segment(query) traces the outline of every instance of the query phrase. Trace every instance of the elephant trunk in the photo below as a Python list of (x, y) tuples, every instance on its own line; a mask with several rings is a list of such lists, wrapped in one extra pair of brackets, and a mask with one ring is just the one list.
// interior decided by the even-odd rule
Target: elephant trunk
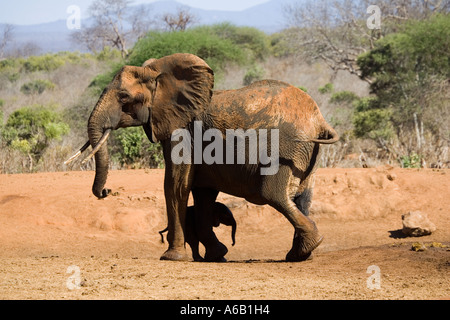
[(95, 177), (92, 189), (93, 194), (100, 199), (106, 197), (110, 192), (110, 190), (104, 188), (106, 183), (109, 166), (109, 157), (106, 140), (111, 131), (118, 123), (112, 124), (111, 118), (118, 118), (116, 117), (111, 117), (111, 108), (108, 97), (110, 94), (109, 95), (106, 91), (100, 98), (89, 119), (88, 124), (88, 133), (90, 144), (94, 148), (93, 153), (95, 153)]
[[(109, 164), (109, 158), (106, 141), (100, 148), (95, 155), (95, 172), (96, 170), (92, 191), (95, 196), (99, 198), (105, 198), (109, 194), (109, 190), (104, 188), (107, 179)], [(89, 140), (93, 146), (97, 145), (104, 134), (100, 131), (96, 131), (89, 134)]]

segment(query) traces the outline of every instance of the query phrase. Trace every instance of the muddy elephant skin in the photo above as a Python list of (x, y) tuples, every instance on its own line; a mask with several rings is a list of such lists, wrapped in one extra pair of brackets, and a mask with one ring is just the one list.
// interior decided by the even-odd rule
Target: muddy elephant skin
[[(187, 203), (190, 191), (193, 195), (196, 218), (196, 234), (206, 249), (205, 260), (212, 261), (222, 260), (228, 249), (217, 239), (212, 229), (214, 224), (212, 212), (219, 192), (227, 193), (260, 205), (267, 204), (281, 212), (294, 227), (293, 246), (285, 258), (290, 261), (301, 261), (307, 259), (311, 253), (321, 242), (322, 238), (314, 223), (307, 215), (312, 196), (313, 176), (319, 159), (320, 145), (334, 143), (339, 139), (338, 134), (326, 122), (312, 98), (300, 89), (279, 81), (263, 80), (241, 89), (213, 92), (214, 78), (213, 70), (201, 59), (191, 54), (175, 54), (158, 59), (149, 59), (142, 67), (126, 66), (122, 68), (102, 94), (88, 121), (88, 132), (90, 144), (95, 147), (96, 172), (92, 192), (99, 198), (105, 198), (111, 191), (105, 188), (109, 164), (106, 140), (110, 130), (133, 126), (142, 126), (151, 142), (161, 141), (165, 160), (165, 178), (164, 185), (168, 222), (168, 249), (160, 258), (170, 260), (186, 260), (184, 232)], [(249, 152), (245, 153), (245, 163), (197, 163), (193, 160), (177, 164), (172, 161), (172, 151), (180, 142), (172, 139), (172, 135), (176, 130), (183, 129), (193, 134), (200, 129), (205, 136), (211, 128), (222, 133), (222, 137), (214, 136), (225, 145), (227, 130), (241, 130), (245, 133), (254, 130), (257, 139), (251, 143), (250, 137), (244, 137), (246, 150), (256, 144), (257, 150), (265, 150), (267, 155), (278, 151), (276, 171), (272, 174), (260, 174), (268, 166), (259, 153), (257, 163), (251, 163)], [(204, 139), (202, 145), (191, 145), (193, 152), (206, 150), (208, 143)], [(243, 150), (233, 150), (235, 158)], [(272, 137), (277, 137), (274, 145)]]

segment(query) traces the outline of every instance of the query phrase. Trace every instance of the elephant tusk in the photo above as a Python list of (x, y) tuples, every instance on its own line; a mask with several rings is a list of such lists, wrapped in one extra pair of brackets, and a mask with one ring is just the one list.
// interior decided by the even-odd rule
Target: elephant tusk
[(90, 141), (87, 141), (77, 152), (66, 161), (65, 160), (64, 165), (66, 165), (70, 163), (80, 156), (82, 152), (84, 152), (90, 145)]
[(82, 161), (81, 165), (83, 165), (89, 161), (97, 152), (102, 146), (106, 141), (110, 134), (112, 130), (111, 129), (107, 129), (104, 133), (100, 140), (97, 144), (93, 149), (89, 155)]

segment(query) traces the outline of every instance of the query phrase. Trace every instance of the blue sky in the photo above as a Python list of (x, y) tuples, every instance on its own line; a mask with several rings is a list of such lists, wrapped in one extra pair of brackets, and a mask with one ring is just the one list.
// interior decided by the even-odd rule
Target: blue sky
[[(54, 21), (60, 19), (64, 19), (69, 15), (65, 12), (70, 5), (76, 5), (80, 7), (82, 16), (87, 14), (87, 9), (94, 0), (0, 0), (0, 23), (25, 24), (33, 24)], [(194, 7), (211, 10), (217, 10), (240, 11), (262, 3), (268, 2), (270, 0), (177, 0), (177, 2), (185, 4)], [(134, 0), (132, 4), (151, 3), (159, 0)]]

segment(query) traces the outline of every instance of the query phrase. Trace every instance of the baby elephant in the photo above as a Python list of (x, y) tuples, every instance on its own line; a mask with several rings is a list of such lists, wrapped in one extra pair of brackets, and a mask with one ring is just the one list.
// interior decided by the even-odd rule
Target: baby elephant
[[(203, 261), (204, 259), (200, 256), (199, 251), (199, 240), (195, 231), (195, 213), (194, 206), (187, 207), (186, 216), (185, 241), (189, 244), (191, 248), (194, 261)], [(221, 224), (227, 225), (232, 227), (231, 238), (232, 236), (232, 245), (235, 246), (236, 222), (232, 213), (227, 206), (219, 202), (215, 202), (214, 208), (214, 212), (213, 227), (217, 227)], [(164, 244), (164, 238), (163, 233), (168, 232), (168, 227), (163, 230), (159, 231), (161, 236), (161, 240)]]

